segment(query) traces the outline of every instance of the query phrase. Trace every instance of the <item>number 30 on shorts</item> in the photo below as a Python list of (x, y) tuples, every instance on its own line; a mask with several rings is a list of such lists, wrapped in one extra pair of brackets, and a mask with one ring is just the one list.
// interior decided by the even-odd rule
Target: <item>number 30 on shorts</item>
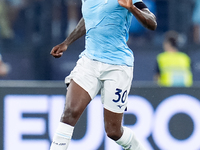
[(117, 99), (113, 99), (113, 102), (117, 102), (121, 101), (123, 104), (125, 102), (127, 95), (127, 91), (126, 89), (123, 93), (122, 90), (117, 88), (115, 94), (116, 95), (119, 97)]

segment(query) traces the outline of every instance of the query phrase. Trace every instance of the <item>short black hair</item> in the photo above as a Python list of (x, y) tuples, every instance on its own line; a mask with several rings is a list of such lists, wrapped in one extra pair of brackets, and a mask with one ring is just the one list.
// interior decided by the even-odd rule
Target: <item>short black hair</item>
[(174, 31), (168, 31), (165, 35), (165, 41), (170, 43), (172, 45), (170, 46), (177, 47), (178, 47), (178, 39), (179, 35), (178, 32)]

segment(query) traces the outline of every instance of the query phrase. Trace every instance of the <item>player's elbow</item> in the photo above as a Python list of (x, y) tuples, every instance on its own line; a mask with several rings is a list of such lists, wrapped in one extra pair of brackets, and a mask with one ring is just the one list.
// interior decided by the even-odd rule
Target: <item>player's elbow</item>
[(146, 26), (144, 26), (150, 30), (154, 30), (152, 31), (156, 30), (157, 27), (157, 23), (156, 18), (153, 14), (151, 17), (147, 18), (145, 22)]
[(148, 25), (150, 26), (147, 28), (154, 31), (155, 29), (156, 31), (157, 25), (156, 17), (154, 16), (147, 22), (149, 22)]
[(153, 31), (155, 31), (157, 27), (157, 22), (154, 22), (150, 27), (149, 29)]

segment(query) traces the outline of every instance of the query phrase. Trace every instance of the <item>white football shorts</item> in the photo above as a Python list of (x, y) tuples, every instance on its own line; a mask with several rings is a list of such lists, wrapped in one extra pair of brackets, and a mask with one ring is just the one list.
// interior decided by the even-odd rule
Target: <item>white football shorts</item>
[(89, 94), (92, 100), (98, 93), (101, 89), (101, 100), (104, 107), (106, 109), (116, 113), (122, 113), (126, 110), (127, 106), (127, 100), (131, 85), (133, 76), (133, 67), (129, 67), (124, 65), (114, 65), (108, 64), (93, 60), (90, 59), (85, 56), (82, 56), (77, 62), (75, 68), (71, 71), (70, 75), (65, 78), (65, 84), (69, 84), (71, 79), (72, 79), (80, 86), (89, 93)]

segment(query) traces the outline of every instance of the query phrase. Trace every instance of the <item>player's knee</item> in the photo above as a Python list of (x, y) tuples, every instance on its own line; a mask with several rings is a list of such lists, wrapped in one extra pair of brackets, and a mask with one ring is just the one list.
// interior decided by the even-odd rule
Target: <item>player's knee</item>
[(77, 108), (68, 108), (66, 109), (65, 109), (61, 118), (62, 121), (66, 123), (71, 124), (71, 122), (73, 122), (78, 119), (80, 112)]

